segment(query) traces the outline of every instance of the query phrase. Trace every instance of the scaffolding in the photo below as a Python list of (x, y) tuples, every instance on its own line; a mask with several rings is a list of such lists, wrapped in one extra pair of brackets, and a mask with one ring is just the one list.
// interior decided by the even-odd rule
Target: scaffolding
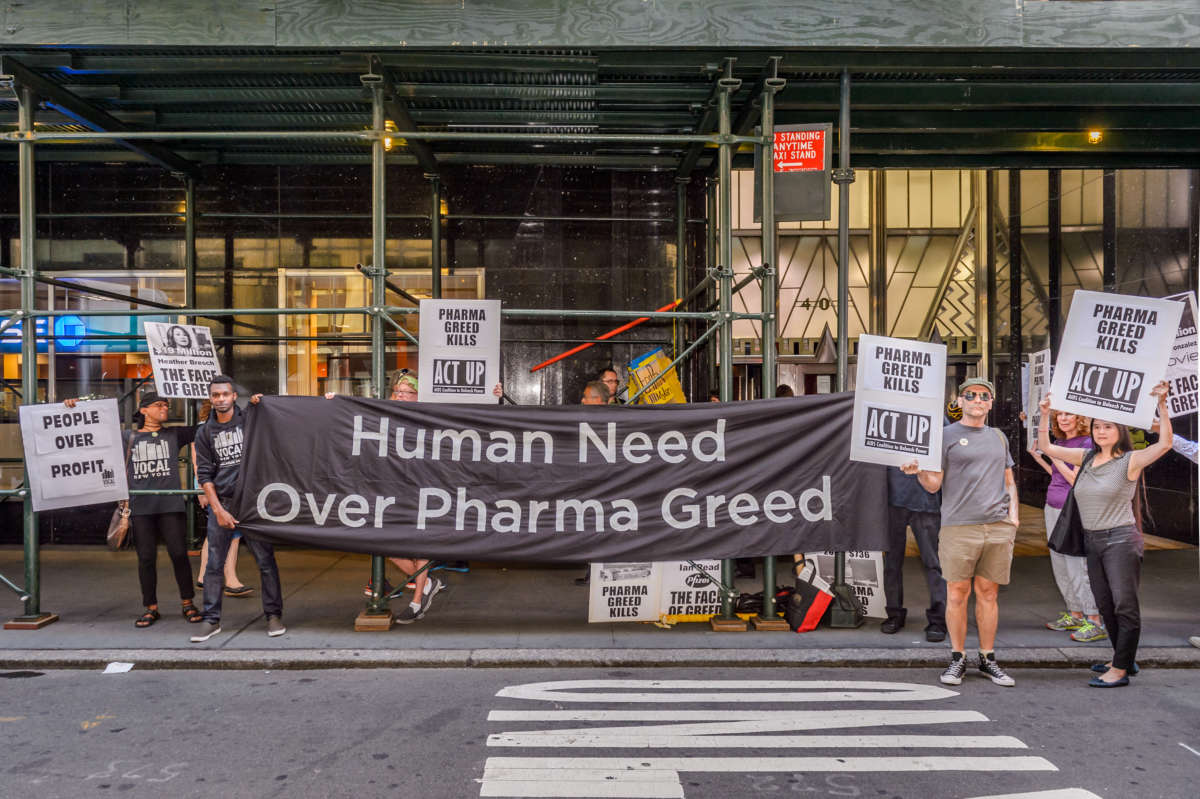
[[(196, 308), (196, 177), (189, 171), (173, 171), (185, 184), (184, 304), (164, 308), (187, 319), (244, 316), (282, 316), (338, 313), (359, 315), (370, 321), (371, 394), (385, 397), (385, 355), (389, 332), (419, 344), (394, 317), (418, 312), (416, 308), (387, 305), (389, 283), (385, 266), (386, 222), (385, 169), (389, 139), (402, 135), (430, 182), (431, 266), (432, 296), (441, 297), (440, 209), (441, 183), (429, 143), (441, 140), (688, 144), (690, 163), (677, 178), (676, 213), (675, 290), (677, 298), (703, 296), (703, 284), (689, 291), (685, 254), (686, 192), (695, 158), (703, 147), (717, 148), (717, 174), (706, 185), (708, 274), (702, 284), (716, 283), (716, 310), (629, 311), (582, 309), (503, 309), (508, 318), (656, 319), (673, 321), (674, 367), (717, 339), (720, 401), (733, 400), (732, 324), (740, 318), (762, 323), (762, 397), (774, 397), (776, 385), (777, 284), (773, 144), (775, 96), (786, 85), (774, 69), (760, 84), (761, 133), (757, 136), (734, 135), (731, 100), (742, 84), (727, 61), (713, 88), (717, 118), (716, 133), (687, 135), (564, 133), (426, 132), (411, 124), (398, 131), (389, 126), (385, 79), (374, 73), (360, 76), (371, 97), (371, 130), (263, 131), (48, 132), (35, 130), (36, 80), (23, 83), (18, 75), (19, 130), (1, 137), (18, 148), (20, 268), (0, 268), (0, 274), (20, 280), (21, 308), (0, 310), (0, 331), (21, 323), (21, 402), (37, 401), (37, 320), (74, 314), (78, 311), (36, 307), (36, 285), (57, 282), (38, 273), (35, 252), (34, 145), (95, 140), (122, 143), (170, 170), (179, 160), (157, 141), (247, 139), (357, 142), (370, 144), (372, 263), (360, 269), (371, 282), (370, 306), (331, 308)], [(742, 144), (758, 149), (762, 215), (761, 312), (740, 313), (733, 311), (733, 234), (731, 185), (734, 153)], [(847, 388), (849, 185), (855, 178), (849, 166), (850, 72), (843, 70), (841, 78), (839, 135), (840, 161), (833, 177), (839, 188), (837, 388)], [(18, 594), (24, 612), (5, 626), (20, 629), (38, 629), (58, 618), (41, 607), (38, 520), (33, 508), (26, 469), (24, 487), (0, 491), (0, 496), (16, 496), (23, 500), (24, 586), (19, 586), (0, 574), (0, 582)], [(746, 628), (733, 612), (733, 562), (725, 559), (721, 569), (721, 611), (713, 625), (726, 629)], [(86, 310), (85, 316), (162, 316), (164, 304), (110, 293), (110, 297), (153, 308)], [(776, 622), (774, 557), (765, 557), (763, 607), (756, 623)], [(366, 602), (366, 616), (389, 616), (388, 595), (377, 589)], [(385, 558), (371, 556), (372, 586), (384, 585)], [(837, 558), (836, 587), (847, 592), (843, 555)], [(685, 348), (685, 322), (701, 323), (704, 327)], [(834, 622), (836, 626), (858, 626), (862, 617), (852, 612)], [(130, 492), (195, 496), (196, 490)], [(185, 422), (195, 424), (195, 409), (189, 402)], [(43, 337), (52, 342), (56, 337), (52, 326)], [(70, 285), (85, 293), (91, 289)]]

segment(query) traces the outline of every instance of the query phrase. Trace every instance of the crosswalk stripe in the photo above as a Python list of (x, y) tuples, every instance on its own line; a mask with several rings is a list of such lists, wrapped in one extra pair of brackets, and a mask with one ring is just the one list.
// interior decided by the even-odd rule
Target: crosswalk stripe
[[(842, 702), (868, 701), (872, 702), (925, 701), (958, 696), (955, 692), (936, 686), (905, 683), (867, 681), (845, 681), (687, 680), (609, 680), (600, 679), (544, 682), (505, 687), (496, 693), (498, 697), (552, 702), (689, 703), (694, 704), (737, 703)], [(586, 689), (609, 689), (601, 694)], [(610, 689), (628, 689), (615, 693)]]
[(910, 735), (694, 735), (665, 735), (660, 732), (649, 734), (629, 728), (612, 728), (612, 732), (593, 730), (545, 730), (508, 732), (489, 735), (487, 745), (496, 747), (591, 748), (740, 748), (763, 747), (774, 749), (801, 748), (953, 748), (974, 749), (995, 748), (1026, 749), (1026, 744), (1012, 736)]
[(554, 781), (556, 775), (573, 769), (633, 770), (647, 769), (694, 773), (729, 772), (881, 772), (968, 771), (1058, 771), (1056, 767), (1046, 759), (1034, 756), (972, 756), (790, 757), (731, 757), (663, 758), (489, 757), (485, 764), (485, 780), (489, 770), (502, 768), (546, 771), (546, 780)]

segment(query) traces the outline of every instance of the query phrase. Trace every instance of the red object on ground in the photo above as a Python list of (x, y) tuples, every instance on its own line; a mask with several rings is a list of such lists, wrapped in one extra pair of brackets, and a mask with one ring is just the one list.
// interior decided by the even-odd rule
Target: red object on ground
[[(593, 346), (596, 341), (585, 343), (532, 367), (531, 373), (564, 359)], [(597, 341), (606, 340), (649, 320), (649, 317), (640, 317), (597, 337)], [(671, 311), (683, 300), (677, 299), (655, 310), (656, 313)]]

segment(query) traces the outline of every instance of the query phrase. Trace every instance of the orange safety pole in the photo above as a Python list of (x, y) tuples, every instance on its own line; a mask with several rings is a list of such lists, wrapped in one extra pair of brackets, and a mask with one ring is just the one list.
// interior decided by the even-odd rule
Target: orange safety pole
[[(596, 341), (585, 343), (532, 367), (530, 371), (535, 372), (563, 359), (567, 358), (592, 346), (598, 341), (605, 340), (624, 332), (649, 320), (649, 317), (642, 317), (634, 320), (597, 337)], [(681, 303), (683, 299), (677, 299), (655, 310), (655, 314), (672, 310)]]

